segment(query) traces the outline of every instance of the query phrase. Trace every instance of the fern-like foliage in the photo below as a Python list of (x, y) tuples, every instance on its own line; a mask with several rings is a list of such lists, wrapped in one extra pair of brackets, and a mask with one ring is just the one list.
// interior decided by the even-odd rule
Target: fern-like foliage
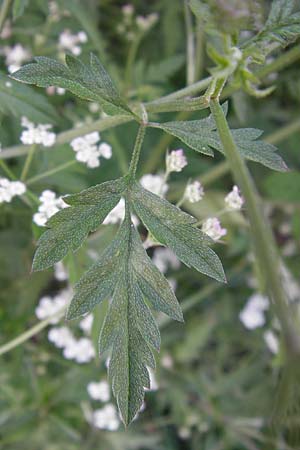
[(168, 282), (154, 265), (144, 249), (138, 233), (131, 221), (131, 210), (135, 211), (155, 238), (162, 244), (168, 245), (185, 264), (224, 283), (225, 277), (220, 260), (209, 246), (211, 240), (195, 227), (196, 220), (168, 202), (144, 189), (136, 182), (132, 183), (129, 178), (125, 178), (101, 184), (64, 199), (70, 206), (54, 215), (48, 222), (49, 229), (40, 238), (33, 265), (34, 270), (40, 270), (50, 266), (64, 256), (70, 250), (76, 251), (87, 234), (101, 224), (107, 214), (116, 204), (122, 195), (126, 201), (126, 211), (125, 218), (115, 238), (91, 269), (83, 276), (75, 286), (75, 293), (67, 314), (68, 319), (77, 318), (91, 311), (100, 302), (111, 298), (110, 305), (100, 336), (100, 353), (111, 348), (111, 358), (109, 368), (109, 375), (122, 418), (126, 425), (131, 422), (143, 402), (144, 388), (149, 387), (148, 367), (154, 368), (155, 364), (153, 349), (159, 350), (160, 342), (159, 331), (148, 305), (152, 306), (155, 310), (163, 312), (176, 320), (183, 321), (179, 304)]
[[(40, 238), (33, 263), (33, 270), (44, 270), (65, 257), (68, 252), (75, 252), (87, 237), (100, 226), (107, 215), (117, 204), (121, 198), (125, 199), (125, 217), (114, 239), (95, 263), (74, 286), (75, 293), (67, 313), (67, 319), (74, 319), (91, 312), (96, 305), (108, 299), (110, 304), (100, 335), (100, 353), (110, 350), (109, 376), (123, 422), (127, 425), (132, 421), (143, 401), (144, 389), (150, 386), (148, 368), (155, 368), (154, 351), (160, 348), (160, 335), (150, 307), (180, 321), (184, 320), (179, 304), (168, 282), (154, 265), (144, 249), (139, 235), (131, 220), (132, 213), (137, 214), (152, 236), (162, 245), (169, 247), (185, 265), (221, 282), (226, 281), (221, 262), (211, 247), (212, 240), (197, 228), (196, 219), (158, 196), (146, 190), (136, 181), (135, 172), (144, 133), (144, 126), (157, 127), (177, 137), (195, 150), (208, 155), (213, 155), (213, 150), (223, 151), (213, 118), (209, 118), (194, 121), (141, 124), (128, 174), (121, 178), (94, 186), (77, 194), (66, 196), (64, 200), (68, 206), (51, 217), (47, 224), (48, 228)], [(84, 99), (98, 101), (106, 111), (112, 114), (131, 115), (134, 120), (140, 121), (123, 99), (100, 62), (92, 55), (88, 67), (72, 56), (66, 56), (66, 66), (49, 58), (39, 57), (35, 63), (26, 65), (12, 76), (17, 80), (43, 87), (53, 85), (65, 88)], [(233, 130), (233, 136), (242, 154), (248, 158), (279, 170), (285, 167), (280, 157), (274, 152), (275, 147), (258, 140), (261, 131), (252, 129)], [(223, 107), (227, 112), (227, 103)]]
[[(215, 122), (211, 114), (208, 117), (200, 120), (184, 121), (178, 121), (162, 123), (158, 123), (150, 124), (154, 127), (159, 128), (176, 137), (193, 149), (208, 156), (214, 156), (213, 150), (223, 153), (223, 148), (219, 136)], [(234, 139), (242, 156), (247, 159), (253, 161), (258, 162), (268, 167), (278, 171), (284, 171), (288, 169), (280, 155), (276, 152), (277, 148), (271, 144), (258, 139), (263, 132), (257, 129), (246, 128), (244, 129), (235, 129), (231, 130)], [(228, 103), (223, 103), (223, 110), (227, 115), (228, 107)]]
[[(299, 3), (292, 0), (273, 0), (267, 20), (264, 26), (259, 33), (243, 46), (246, 52), (252, 53), (260, 58), (259, 53), (263, 57), (270, 53), (274, 48), (279, 46), (284, 47), (290, 44), (300, 37), (300, 16)], [(298, 11), (294, 12), (296, 5), (297, 5)]]
[(65, 88), (82, 99), (98, 102), (107, 114), (133, 114), (129, 107), (119, 93), (109, 75), (96, 56), (91, 53), (90, 60), (90, 64), (86, 65), (77, 58), (68, 54), (66, 56), (66, 65), (47, 57), (36, 57), (35, 62), (26, 65), (14, 73), (13, 72), (12, 78), (25, 83), (34, 84), (41, 87), (46, 87), (53, 86)]

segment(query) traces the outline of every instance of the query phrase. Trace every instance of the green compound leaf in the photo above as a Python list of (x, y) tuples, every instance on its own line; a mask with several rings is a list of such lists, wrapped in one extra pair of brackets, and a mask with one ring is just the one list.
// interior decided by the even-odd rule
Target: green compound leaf
[[(202, 153), (206, 155), (213, 156), (214, 154), (213, 149), (223, 153), (222, 145), (216, 127), (213, 117), (211, 115), (206, 118), (199, 120), (160, 123), (151, 124), (153, 127), (162, 129), (166, 132), (178, 138), (187, 145), (198, 152)], [(263, 132), (261, 130), (246, 128), (244, 129), (235, 129), (231, 130), (233, 136), (242, 156), (249, 160), (255, 161), (275, 170), (280, 171), (286, 171), (287, 167), (280, 155), (276, 152), (277, 148), (271, 144), (261, 140), (257, 140)], [(226, 115), (227, 112), (227, 102), (222, 106)]]
[(82, 99), (98, 102), (107, 114), (133, 114), (115, 87), (109, 75), (95, 55), (91, 54), (90, 59), (90, 64), (86, 65), (72, 55), (66, 55), (66, 65), (47, 57), (35, 57), (35, 63), (31, 63), (24, 66), (16, 72), (12, 74), (12, 78), (25, 83), (34, 84), (40, 87), (44, 87), (55, 86), (65, 88)]
[(98, 261), (80, 280), (75, 287), (75, 294), (68, 311), (67, 318), (72, 319), (88, 312), (97, 304), (112, 295), (110, 306), (102, 329), (99, 343), (101, 353), (111, 348), (111, 357), (109, 367), (109, 376), (112, 386), (124, 424), (128, 425), (133, 419), (140, 408), (144, 398), (144, 388), (150, 388), (150, 381), (147, 367), (154, 368), (155, 362), (152, 349), (160, 350), (160, 336), (158, 328), (146, 301), (150, 303), (156, 310), (163, 311), (171, 317), (179, 321), (183, 320), (181, 309), (173, 292), (168, 282), (153, 264), (143, 247), (139, 236), (133, 225), (127, 211), (126, 217), (111, 245), (106, 249)]
[(226, 282), (226, 280), (221, 262), (216, 254), (209, 246), (212, 241), (194, 225), (197, 223), (195, 218), (183, 212), (178, 208), (167, 201), (142, 188), (137, 182), (132, 189), (131, 196), (136, 213), (153, 236), (162, 244), (171, 248), (180, 260), (189, 267), (193, 267), (200, 272), (222, 282)]
[(293, 13), (295, 5), (295, 1), (291, 0), (273, 0), (271, 8), (266, 24), (257, 37), (256, 42), (266, 41), (277, 41), (280, 45), (285, 46), (294, 41), (300, 36), (300, 12)]
[(277, 43), (279, 46), (284, 47), (295, 41), (300, 35), (300, 11), (294, 12), (293, 14), (296, 2), (293, 0), (273, 0), (268, 18), (262, 30), (247, 43), (243, 46), (246, 51), (251, 51), (253, 48), (254, 54), (260, 52), (265, 56), (273, 50)]
[(111, 181), (92, 187), (77, 194), (64, 197), (64, 201), (71, 206), (60, 211), (50, 218), (47, 225), (50, 229), (45, 232), (38, 241), (38, 247), (34, 257), (33, 266), (33, 271), (42, 270), (50, 267), (55, 263), (61, 260), (70, 250), (75, 251), (80, 247), (82, 243), (90, 232), (95, 230), (103, 221), (107, 215), (116, 205), (119, 201), (122, 193), (126, 187), (125, 179), (121, 178), (120, 179)]

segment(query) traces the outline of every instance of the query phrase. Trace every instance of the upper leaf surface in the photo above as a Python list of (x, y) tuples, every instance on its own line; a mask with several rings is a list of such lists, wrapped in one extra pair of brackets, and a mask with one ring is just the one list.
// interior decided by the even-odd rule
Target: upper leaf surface
[(116, 205), (119, 201), (122, 193), (126, 187), (124, 178), (97, 185), (81, 192), (81, 193), (64, 197), (64, 201), (71, 206), (60, 211), (50, 218), (46, 225), (50, 228), (42, 235), (38, 242), (38, 247), (34, 257), (33, 266), (33, 270), (44, 270), (63, 258), (67, 254), (69, 250), (76, 251), (90, 232), (95, 230), (103, 221), (107, 215)]
[[(206, 118), (200, 120), (169, 122), (159, 124), (155, 124), (155, 127), (160, 128), (168, 133), (177, 137), (183, 142), (198, 152), (213, 156), (213, 149), (223, 153), (223, 149), (216, 126), (215, 121), (211, 115)], [(288, 170), (286, 164), (276, 151), (276, 147), (268, 143), (258, 139), (262, 133), (262, 130), (250, 129), (235, 129), (231, 131), (240, 152), (245, 158), (262, 164), (275, 170), (282, 171)], [(223, 107), (225, 114), (227, 111), (227, 102)]]
[(101, 333), (100, 342), (100, 352), (112, 349), (109, 372), (113, 390), (125, 425), (131, 422), (141, 406), (144, 396), (144, 388), (150, 385), (147, 367), (154, 367), (155, 363), (151, 348), (160, 349), (160, 336), (158, 328), (146, 301), (147, 300), (158, 310), (164, 312), (175, 319), (182, 321), (182, 312), (175, 296), (168, 282), (153, 264), (143, 247), (139, 236), (127, 215), (125, 219), (113, 241), (103, 253), (100, 258), (75, 286), (75, 294), (68, 311), (67, 318), (72, 319), (91, 311), (97, 303), (113, 296)]
[(24, 66), (12, 75), (12, 78), (25, 83), (34, 84), (41, 87), (55, 86), (64, 88), (76, 95), (84, 99), (99, 102), (107, 114), (133, 114), (115, 87), (109, 75), (95, 55), (91, 54), (90, 60), (90, 64), (86, 65), (72, 55), (66, 55), (66, 65), (47, 57), (35, 57), (35, 63), (31, 63)]
[(132, 189), (131, 196), (135, 210), (147, 228), (159, 242), (171, 248), (180, 260), (189, 267), (193, 267), (200, 272), (222, 282), (226, 281), (222, 265), (216, 253), (207, 245), (212, 241), (195, 226), (197, 220), (189, 215), (183, 212), (178, 208), (167, 201), (142, 188), (137, 182)]
[(265, 56), (274, 49), (274, 43), (276, 43), (283, 47), (284, 47), (293, 42), (300, 36), (300, 14), (299, 10), (293, 13), (295, 6), (295, 0), (274, 0), (271, 5), (270, 13), (264, 26), (261, 31), (248, 42), (246, 42), (243, 46), (246, 50), (253, 49), (255, 53), (259, 51)]

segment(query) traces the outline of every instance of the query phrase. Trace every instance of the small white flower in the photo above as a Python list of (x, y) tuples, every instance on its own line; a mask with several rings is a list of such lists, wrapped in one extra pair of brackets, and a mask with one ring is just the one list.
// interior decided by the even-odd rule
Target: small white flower
[[(117, 205), (115, 207), (107, 216), (104, 220), (103, 223), (105, 225), (111, 224), (115, 224), (122, 221), (124, 217), (125, 213), (125, 202), (124, 198), (121, 198)], [(133, 214), (131, 218), (133, 223), (136, 227), (139, 223), (139, 222), (138, 218), (134, 215)]]
[(161, 359), (161, 363), (162, 367), (166, 368), (167, 369), (171, 369), (173, 367), (174, 363), (172, 356), (169, 354), (165, 354)]
[(268, 298), (258, 293), (251, 296), (248, 300), (245, 306), (239, 314), (239, 318), (246, 328), (250, 329), (254, 329), (263, 326), (265, 323), (265, 317), (264, 310), (268, 309), (269, 303)]
[(5, 61), (9, 72), (12, 73), (20, 69), (22, 63), (31, 59), (31, 55), (30, 51), (25, 48), (20, 44), (16, 44), (12, 47), (5, 47), (3, 48), (3, 52), (6, 57)]
[(59, 281), (64, 281), (68, 279), (68, 273), (65, 267), (61, 261), (54, 264), (54, 277)]
[(88, 39), (86, 34), (84, 31), (80, 31), (80, 32), (76, 34), (72, 34), (70, 30), (66, 29), (60, 34), (59, 39), (59, 48), (65, 51), (69, 51), (76, 56), (80, 55), (82, 50), (79, 44), (84, 43), (86, 43)]
[(131, 4), (127, 4), (122, 7), (122, 13), (126, 16), (132, 16), (134, 12), (134, 6)]
[(6, 178), (0, 178), (0, 204), (3, 202), (11, 202), (11, 201), (15, 196), (19, 196), (24, 194), (26, 192), (26, 188), (25, 184), (19, 181), (11, 181)]
[(180, 427), (178, 430), (178, 434), (180, 438), (184, 440), (189, 439), (191, 435), (191, 429), (185, 426), (184, 427)]
[(53, 297), (45, 296), (41, 298), (38, 305), (35, 310), (35, 314), (39, 320), (43, 320), (48, 318), (51, 316), (55, 315), (50, 323), (54, 324), (58, 323), (61, 317), (61, 313), (65, 310), (71, 299), (72, 294), (69, 289), (63, 289), (60, 293)]
[(279, 350), (279, 342), (277, 337), (273, 331), (271, 330), (267, 330), (264, 334), (264, 339), (269, 349), (273, 354), (277, 354)]
[(100, 167), (100, 158), (101, 156), (106, 159), (110, 159), (112, 155), (112, 150), (110, 145), (104, 142), (98, 145), (100, 138), (99, 132), (95, 131), (84, 136), (78, 137), (72, 140), (70, 144), (73, 149), (76, 153), (76, 158), (78, 161), (86, 163), (87, 167), (91, 168)]
[(244, 203), (243, 197), (240, 194), (239, 188), (235, 185), (232, 190), (225, 198), (225, 202), (228, 208), (232, 210), (240, 210), (242, 207)]
[(92, 330), (93, 320), (94, 319), (93, 314), (89, 314), (81, 320), (79, 324), (79, 328), (87, 334), (90, 334)]
[(154, 264), (162, 273), (166, 273), (169, 268), (176, 270), (180, 267), (180, 262), (179, 260), (173, 252), (168, 248), (163, 247), (159, 247), (154, 250), (154, 254), (153, 255), (152, 260)]
[(164, 196), (166, 193), (168, 189), (168, 185), (165, 183), (163, 175), (159, 175), (145, 174), (140, 180), (140, 182), (143, 187), (153, 193), (160, 196)]
[(66, 359), (76, 360), (75, 361), (81, 364), (83, 363), (87, 363), (94, 359), (96, 355), (94, 347), (92, 341), (88, 338), (84, 337), (77, 340), (71, 341), (64, 349), (63, 354)]
[(203, 223), (202, 227), (202, 231), (210, 237), (215, 241), (219, 240), (219, 239), (227, 234), (227, 230), (221, 226), (219, 219), (214, 217), (215, 218), (209, 218)]
[(167, 172), (180, 172), (187, 165), (187, 161), (183, 151), (182, 149), (177, 149), (179, 150), (174, 150), (167, 154), (166, 159), (166, 164)]
[(147, 31), (157, 22), (158, 18), (159, 17), (157, 13), (153, 13), (147, 16), (137, 16), (136, 19), (136, 24), (139, 29), (143, 31)]
[(44, 190), (39, 198), (41, 203), (38, 209), (38, 212), (33, 215), (33, 221), (39, 226), (45, 226), (49, 218), (56, 214), (60, 210), (69, 206), (63, 201), (61, 197), (56, 197), (56, 195), (53, 191), (49, 190)]
[(70, 329), (65, 326), (61, 327), (54, 327), (50, 329), (48, 333), (48, 337), (49, 341), (53, 343), (56, 347), (60, 348), (64, 348), (73, 343), (74, 339), (74, 337)]
[(99, 148), (99, 155), (105, 158), (106, 159), (110, 159), (112, 156), (112, 149), (110, 145), (104, 142), (100, 144), (98, 150)]
[(87, 385), (87, 389), (88, 393), (92, 399), (97, 400), (104, 402), (105, 402), (109, 401), (110, 397), (110, 389), (109, 385), (106, 380), (103, 380), (99, 382), (91, 382)]
[(112, 404), (108, 404), (103, 407), (103, 408), (95, 410), (93, 414), (92, 421), (93, 425), (98, 428), (101, 429), (105, 429), (110, 431), (114, 431), (118, 429), (120, 424), (120, 421), (115, 406)]
[(28, 120), (26, 117), (23, 117), (21, 121), (21, 126), (27, 129), (22, 132), (20, 139), (23, 144), (27, 145), (40, 144), (46, 147), (50, 147), (54, 145), (56, 140), (56, 135), (53, 131), (49, 131), (53, 126), (49, 124), (40, 124), (36, 125)]
[(24, 194), (26, 191), (26, 187), (24, 183), (20, 181), (11, 181), (10, 184), (10, 190), (13, 195), (13, 196), (20, 195)]
[(204, 195), (204, 191), (203, 187), (199, 181), (195, 181), (192, 183), (188, 184), (185, 190), (184, 196), (189, 202), (194, 203), (198, 202), (202, 199)]

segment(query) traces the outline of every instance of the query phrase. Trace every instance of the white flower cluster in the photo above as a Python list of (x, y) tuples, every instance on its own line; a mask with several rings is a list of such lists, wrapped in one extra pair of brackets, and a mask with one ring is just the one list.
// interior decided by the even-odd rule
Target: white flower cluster
[(68, 273), (65, 267), (62, 262), (58, 262), (54, 264), (54, 276), (56, 280), (61, 281), (66, 281), (68, 278)]
[(168, 186), (166, 183), (163, 175), (160, 175), (144, 174), (140, 180), (141, 185), (146, 189), (155, 194), (160, 196), (164, 196), (168, 190)]
[(72, 54), (76, 56), (80, 55), (82, 50), (80, 45), (78, 44), (86, 43), (88, 39), (86, 33), (83, 31), (81, 31), (76, 34), (72, 34), (70, 30), (66, 29), (60, 34), (59, 39), (59, 48), (64, 51), (68, 51), (72, 53)]
[(50, 147), (53, 146), (56, 140), (56, 134), (51, 131), (52, 125), (48, 124), (40, 124), (36, 125), (28, 120), (26, 117), (22, 117), (21, 122), (22, 127), (27, 129), (22, 132), (20, 139), (23, 144), (29, 145), (36, 144), (40, 144), (46, 147)]
[(55, 214), (60, 210), (64, 208), (68, 207), (61, 197), (56, 197), (56, 195), (53, 191), (49, 190), (44, 190), (39, 198), (41, 204), (38, 209), (38, 212), (33, 215), (33, 221), (39, 226), (45, 226), (45, 225), (49, 218)]
[(70, 289), (64, 289), (58, 294), (53, 297), (45, 296), (41, 298), (38, 305), (35, 310), (35, 314), (39, 320), (43, 320), (47, 319), (52, 316), (54, 316), (49, 323), (54, 324), (58, 323), (61, 317), (61, 313), (65, 310), (69, 303), (70, 302), (72, 293)]
[(80, 321), (79, 326), (79, 327), (85, 334), (90, 335), (92, 330), (93, 323), (94, 317), (91, 313), (87, 315)]
[(73, 360), (80, 364), (89, 362), (95, 358), (96, 354), (92, 341), (86, 337), (82, 337), (77, 339), (72, 335), (71, 339), (66, 341), (65, 345), (63, 349), (63, 356), (67, 359)]
[(205, 220), (202, 226), (202, 231), (215, 241), (217, 241), (227, 234), (227, 230), (221, 226), (221, 224), (218, 218), (214, 217), (213, 218), (209, 218)]
[(204, 195), (204, 191), (203, 187), (199, 181), (194, 181), (193, 183), (189, 183), (186, 187), (185, 191), (184, 196), (185, 199), (192, 203), (195, 203), (201, 200), (203, 200), (202, 199)]
[(25, 184), (20, 181), (10, 181), (9, 179), (5, 178), (0, 178), (0, 204), (4, 202), (9, 203), (13, 198), (13, 197), (22, 195), (26, 192), (26, 188)]
[(235, 185), (232, 190), (225, 198), (225, 202), (228, 209), (233, 210), (240, 210), (242, 207), (244, 203), (244, 199), (243, 198), (240, 194), (239, 188)]
[(62, 327), (54, 327), (49, 330), (48, 337), (49, 341), (53, 343), (57, 347), (63, 349), (63, 354), (64, 358), (75, 361), (80, 364), (87, 363), (94, 359), (96, 355), (94, 347), (91, 340), (86, 337), (82, 337), (78, 339), (75, 337), (70, 329), (64, 326)]
[(108, 382), (105, 380), (103, 380), (99, 382), (91, 382), (87, 385), (87, 389), (88, 393), (93, 400), (97, 400), (102, 402), (106, 402), (110, 400), (110, 388)]
[(180, 172), (187, 164), (187, 160), (184, 153), (182, 149), (177, 149), (179, 150), (174, 150), (167, 154), (166, 159), (166, 169), (168, 173), (173, 172)]
[[(94, 347), (91, 340), (86, 337), (81, 337), (77, 339), (69, 328), (65, 326), (54, 327), (49, 330), (48, 335), (48, 340), (58, 348), (63, 349), (63, 355), (66, 359), (73, 360), (80, 364), (90, 362), (96, 355)], [(38, 319), (43, 320), (52, 317), (49, 323), (56, 324), (59, 322), (68, 306), (72, 297), (72, 291), (69, 289), (63, 289), (60, 293), (53, 297), (47, 296), (41, 298), (35, 312)], [(80, 325), (83, 324), (81, 320)]]
[(18, 70), (19, 70), (23, 63), (23, 62), (27, 61), (31, 59), (31, 55), (30, 51), (23, 47), (21, 44), (17, 43), (13, 47), (5, 46), (2, 50), (5, 56), (6, 57), (5, 62), (8, 68), (9, 73), (12, 73)]
[[(109, 402), (107, 405), (92, 412), (90, 419), (91, 424), (97, 428), (101, 429), (105, 429), (110, 431), (114, 431), (118, 429), (120, 424), (120, 420), (116, 409), (114, 405)], [(110, 388), (108, 382), (105, 380), (101, 380), (103, 381), (97, 382), (91, 381), (87, 386), (87, 390), (89, 395), (92, 399), (96, 401), (100, 401), (104, 403), (110, 401)]]
[[(124, 198), (121, 198), (117, 205), (115, 207), (107, 216), (104, 220), (103, 223), (104, 225), (115, 224), (123, 220), (125, 213), (125, 202)], [(134, 215), (132, 215), (131, 218), (134, 225), (136, 226), (140, 223), (139, 222), (138, 218)]]
[(180, 266), (180, 262), (176, 255), (168, 248), (162, 247), (160, 247), (155, 249), (153, 255), (152, 260), (154, 264), (162, 273), (167, 273), (168, 269), (177, 270)]
[(265, 323), (265, 316), (264, 312), (268, 309), (269, 305), (269, 301), (267, 297), (264, 296), (259, 293), (255, 293), (248, 300), (245, 306), (240, 313), (239, 317), (244, 326), (249, 329), (254, 329), (263, 326)]
[(117, 411), (114, 405), (110, 403), (101, 408), (94, 411), (93, 412), (91, 423), (97, 428), (101, 429), (105, 429), (111, 431), (115, 431), (119, 428), (120, 422)]
[(140, 32), (144, 33), (151, 29), (157, 21), (159, 17), (157, 13), (153, 13), (146, 16), (140, 16), (142, 15), (135, 16), (135, 10), (133, 4), (127, 4), (122, 7), (122, 11), (123, 19), (121, 23), (117, 26), (117, 32), (124, 37), (129, 41), (134, 40)]
[[(168, 185), (166, 184), (162, 175), (158, 175), (146, 174), (140, 180), (141, 185), (146, 189), (155, 194), (164, 196), (168, 189)], [(123, 220), (125, 212), (125, 202), (123, 198), (121, 199), (114, 209), (110, 212), (103, 222), (104, 225), (115, 224)], [(133, 215), (132, 218), (134, 225), (138, 225), (139, 222), (136, 216)]]
[(87, 167), (91, 168), (95, 168), (100, 166), (100, 157), (104, 157), (106, 159), (110, 159), (112, 155), (112, 150), (110, 145), (104, 142), (103, 142), (98, 145), (100, 138), (99, 132), (95, 131), (84, 136), (78, 137), (72, 140), (70, 144), (73, 149), (76, 153), (76, 158), (78, 161), (86, 163)]

